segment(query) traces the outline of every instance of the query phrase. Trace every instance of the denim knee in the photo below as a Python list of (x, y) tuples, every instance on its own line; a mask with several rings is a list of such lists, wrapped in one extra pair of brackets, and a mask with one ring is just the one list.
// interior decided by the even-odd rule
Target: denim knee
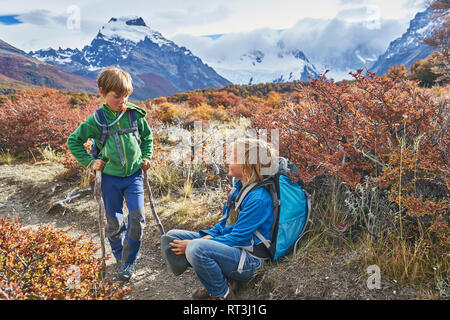
[(204, 255), (204, 246), (211, 240), (203, 239), (195, 239), (190, 241), (189, 241), (185, 252), (186, 258), (191, 265), (194, 266), (196, 261)]
[(171, 229), (173, 230), (169, 230), (166, 234), (168, 236), (175, 237), (176, 239), (179, 232), (179, 230), (177, 229)]
[(169, 231), (165, 234), (168, 236), (174, 237), (174, 238), (182, 240), (189, 240), (198, 239), (201, 237), (199, 233), (197, 232), (190, 231), (178, 229), (173, 229)]

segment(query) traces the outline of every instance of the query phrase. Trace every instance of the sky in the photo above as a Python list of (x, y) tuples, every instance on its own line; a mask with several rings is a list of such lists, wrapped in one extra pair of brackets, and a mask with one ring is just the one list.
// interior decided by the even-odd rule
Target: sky
[(0, 39), (25, 51), (49, 48), (81, 48), (91, 42), (102, 26), (108, 22), (111, 17), (124, 16), (141, 16), (149, 27), (158, 31), (168, 39), (183, 41), (192, 40), (199, 36), (229, 34), (238, 35), (245, 32), (256, 32), (260, 30), (290, 30), (301, 25), (303, 38), (312, 41), (317, 35), (316, 24), (327, 24), (332, 21), (339, 21), (343, 25), (363, 25), (369, 30), (382, 30), (383, 35), (380, 46), (387, 47), (386, 39), (394, 39), (402, 34), (415, 14), (425, 8), (423, 0), (242, 0), (135, 0), (120, 1), (90, 0), (42, 0), (38, 1), (0, 0)]

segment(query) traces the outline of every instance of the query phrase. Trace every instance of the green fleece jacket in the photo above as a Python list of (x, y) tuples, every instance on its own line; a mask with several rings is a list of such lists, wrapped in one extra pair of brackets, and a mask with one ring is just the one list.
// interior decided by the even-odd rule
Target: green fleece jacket
[[(119, 135), (120, 144), (124, 153), (125, 165), (121, 164), (118, 150), (113, 136), (108, 136), (100, 158), (105, 161), (103, 172), (110, 175), (124, 177), (134, 174), (142, 165), (143, 158), (151, 160), (153, 149), (153, 139), (152, 132), (145, 118), (146, 111), (133, 104), (128, 102), (126, 105), (127, 111), (117, 123), (111, 127), (112, 130), (130, 128), (128, 113), (130, 109), (136, 109), (136, 113), (137, 123), (141, 141), (140, 147), (133, 133), (128, 133)], [(85, 167), (88, 168), (94, 160), (84, 147), (84, 143), (90, 138), (99, 139), (100, 133), (100, 126), (96, 123), (93, 114), (68, 137), (67, 144), (69, 149), (77, 161)], [(103, 104), (101, 108), (106, 116), (108, 123), (111, 123), (122, 113), (113, 111), (107, 104)]]

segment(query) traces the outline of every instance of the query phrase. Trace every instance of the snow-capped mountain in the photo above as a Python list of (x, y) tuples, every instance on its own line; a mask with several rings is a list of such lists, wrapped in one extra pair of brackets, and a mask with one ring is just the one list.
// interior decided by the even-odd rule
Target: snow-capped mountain
[(359, 69), (363, 69), (372, 65), (377, 59), (379, 52), (374, 52), (373, 48), (362, 46), (364, 45), (359, 45), (356, 47), (351, 47), (344, 51), (338, 56), (334, 56), (330, 55), (323, 60), (313, 62), (317, 71), (321, 74), (328, 70), (327, 77), (337, 80), (348, 79), (353, 79), (349, 74), (350, 71), (355, 71)]
[(236, 34), (225, 34), (209, 39), (192, 36), (184, 38), (175, 38), (195, 50), (199, 55), (221, 75), (235, 84), (251, 84), (292, 81), (297, 80), (308, 81), (310, 76), (314, 77), (318, 75), (314, 65), (310, 62), (302, 51), (297, 48), (287, 48), (282, 40), (277, 42), (279, 31), (269, 29), (253, 32), (244, 32)]
[(385, 53), (380, 56), (376, 62), (372, 65), (371, 70), (377, 73), (377, 75), (381, 75), (387, 72), (391, 66), (404, 64), (407, 68), (412, 65), (415, 61), (428, 57), (434, 50), (420, 39), (430, 36), (436, 25), (439, 24), (439, 21), (434, 21), (430, 19), (431, 11), (428, 9), (424, 11), (417, 13), (414, 18), (410, 23), (409, 27), (405, 33), (400, 37), (391, 42)]
[(348, 72), (371, 66), (384, 51), (392, 38), (386, 35), (393, 33), (399, 28), (399, 23), (392, 20), (380, 21), (380, 28), (369, 27), (365, 21), (351, 22), (336, 18), (334, 19), (302, 19), (290, 28), (279, 30), (264, 28), (250, 31), (225, 34), (198, 36), (180, 34), (174, 37), (175, 41), (189, 48), (217, 71), (221, 75), (234, 83), (245, 84), (252, 83), (303, 80), (308, 80), (310, 76), (314, 77), (318, 74), (322, 74), (327, 69), (332, 70), (326, 76), (339, 80), (352, 78)]
[(310, 76), (314, 77), (318, 75), (314, 65), (311, 64), (302, 51), (298, 50), (284, 50), (279, 43), (276, 50), (269, 48), (246, 52), (234, 57), (228, 57), (209, 62), (218, 73), (236, 84), (252, 84), (274, 82), (274, 83), (297, 80), (308, 81)]
[(134, 87), (133, 98), (144, 99), (160, 96), (168, 96), (178, 92), (211, 87), (221, 87), (230, 83), (188, 50), (163, 37), (161, 33), (148, 27), (142, 18), (134, 16), (130, 17), (111, 18), (108, 23), (101, 28), (92, 42), (81, 50), (77, 49), (49, 49), (30, 52), (32, 56), (48, 63), (56, 65), (72, 73), (95, 79), (102, 68), (112, 65), (119, 66), (130, 73), (133, 79)]

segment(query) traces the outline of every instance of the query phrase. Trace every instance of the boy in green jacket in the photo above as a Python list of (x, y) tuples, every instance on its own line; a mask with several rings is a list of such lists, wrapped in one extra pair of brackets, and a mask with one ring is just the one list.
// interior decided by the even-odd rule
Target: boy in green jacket
[[(105, 100), (99, 111), (92, 115), (71, 134), (67, 142), (69, 149), (78, 162), (87, 168), (102, 171), (102, 195), (106, 211), (107, 227), (107, 236), (113, 253), (119, 266), (118, 271), (119, 280), (128, 281), (136, 269), (136, 262), (140, 249), (142, 236), (145, 224), (144, 196), (142, 170), (148, 170), (153, 149), (153, 139), (151, 130), (145, 118), (146, 111), (127, 101), (133, 90), (131, 76), (126, 72), (114, 67), (107, 67), (99, 74), (97, 82), (100, 93)], [(100, 126), (105, 124), (99, 117), (99, 113), (106, 122), (110, 133), (103, 145), (97, 145), (98, 154), (95, 159), (86, 151), (83, 145), (90, 138), (95, 139), (96, 143), (100, 141)], [(129, 213), (127, 225), (123, 216), (123, 200), (125, 196)], [(135, 116), (138, 132), (132, 124)]]

